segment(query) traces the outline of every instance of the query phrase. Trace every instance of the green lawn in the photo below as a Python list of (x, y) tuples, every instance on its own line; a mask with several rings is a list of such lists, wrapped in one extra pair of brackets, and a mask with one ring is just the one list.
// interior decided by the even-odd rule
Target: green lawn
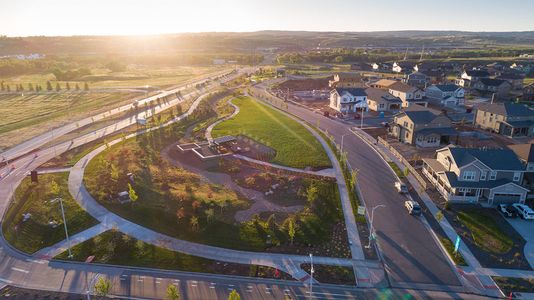
[(458, 219), (462, 224), (468, 228), (477, 246), (488, 252), (499, 254), (507, 253), (513, 245), (513, 241), (502, 231), (494, 220), (492, 216), (486, 214), (480, 210), (474, 211), (460, 211), (458, 214)]
[(388, 162), (388, 163), (399, 178), (402, 178), (406, 177), (404, 173), (395, 162)]
[(440, 238), (440, 241), (454, 261), (456, 265), (467, 266), (467, 264), (464, 259), (460, 252), (454, 252), (454, 246), (452, 242), (447, 238)]
[(500, 277), (494, 276), (493, 279), (506, 296), (513, 292), (534, 293), (534, 279), (530, 278), (518, 278), (504, 277)]
[(274, 109), (266, 106), (248, 97), (240, 97), (233, 100), (234, 104), (240, 107), (240, 111), (238, 115), (231, 119), (221, 123), (213, 129), (213, 136), (236, 135), (245, 135), (276, 150), (276, 154), (272, 161), (274, 163), (292, 167), (301, 168), (307, 167), (320, 168), (330, 167), (331, 163), (328, 158), (320, 142), (304, 127), (294, 120), (286, 116)]
[[(68, 177), (68, 173), (54, 173), (52, 174), (43, 174), (39, 176), (39, 183), (33, 184), (28, 176), (26, 177), (15, 191), (15, 200), (6, 213), (6, 218), (2, 225), (3, 232), (6, 239), (9, 243), (18, 249), (28, 253), (32, 253), (40, 249), (54, 244), (65, 239), (65, 235), (59, 202), (51, 203), (49, 201), (57, 197), (51, 193), (51, 184), (53, 180), (59, 185), (59, 195), (63, 200), (66, 217), (70, 236), (99, 223), (95, 219), (88, 214), (77, 204), (68, 191), (67, 185)], [(23, 222), (22, 214), (30, 213), (31, 217), (28, 221)], [(51, 221), (56, 221), (58, 226), (54, 228), (48, 224)]]

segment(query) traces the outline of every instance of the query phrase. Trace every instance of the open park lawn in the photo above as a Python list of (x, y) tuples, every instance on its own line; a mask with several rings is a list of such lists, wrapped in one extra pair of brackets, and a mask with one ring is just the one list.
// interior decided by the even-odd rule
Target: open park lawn
[[(99, 223), (82, 209), (69, 194), (67, 185), (68, 173), (40, 174), (38, 183), (32, 183), (28, 176), (24, 179), (15, 192), (15, 199), (7, 212), (5, 220), (2, 225), (3, 232), (6, 239), (9, 243), (18, 249), (28, 253), (32, 253), (40, 249), (54, 244), (65, 239), (65, 235), (60, 205), (58, 201), (49, 201), (59, 196), (63, 201), (69, 234), (72, 235)], [(30, 213), (31, 217), (24, 223), (22, 214)], [(53, 191), (54, 181), (57, 185), (59, 193), (55, 194)], [(51, 226), (50, 222), (56, 225)]]
[[(337, 186), (334, 182), (307, 179), (303, 179), (300, 200), (304, 208), (298, 212), (281, 216), (277, 215), (263, 219), (256, 215), (246, 221), (238, 222), (234, 217), (236, 212), (250, 208), (252, 201), (223, 184), (212, 184), (199, 174), (172, 165), (161, 153), (162, 149), (171, 144), (175, 143), (201, 121), (211, 117), (213, 112), (206, 107), (200, 107), (199, 113), (178, 124), (113, 145), (90, 161), (85, 171), (84, 181), (88, 190), (95, 199), (110, 210), (138, 224), (173, 237), (195, 242), (239, 250), (280, 252), (279, 248), (291, 253), (310, 253), (305, 251), (319, 245), (336, 245), (341, 250), (320, 254), (327, 255), (337, 255), (341, 252), (346, 257), (346, 232), (344, 241), (341, 233), (339, 243), (332, 243), (333, 234), (338, 227), (344, 228), (343, 219)], [(121, 204), (115, 198), (120, 191), (129, 191), (129, 182), (138, 197), (137, 201)], [(128, 178), (127, 173), (133, 173), (133, 182)]]
[[(77, 261), (84, 261), (90, 256), (94, 256), (93, 262), (117, 265), (122, 265), (183, 271), (245, 276), (271, 278), (292, 279), (288, 274), (281, 272), (276, 273), (273, 268), (261, 266), (230, 263), (227, 263), (172, 251), (146, 243), (114, 230), (109, 230), (89, 240), (77, 245), (72, 248), (73, 259)], [(68, 252), (65, 251), (57, 256), (56, 259), (68, 260)]]
[(282, 165), (299, 168), (311, 167), (315, 169), (326, 168), (332, 166), (320, 142), (304, 127), (294, 120), (284, 115), (278, 111), (272, 108), (262, 104), (249, 97), (240, 97), (233, 100), (234, 104), (240, 107), (240, 113), (233, 118), (219, 124), (213, 129), (213, 137), (228, 135), (245, 135), (275, 150), (277, 155), (270, 162)]

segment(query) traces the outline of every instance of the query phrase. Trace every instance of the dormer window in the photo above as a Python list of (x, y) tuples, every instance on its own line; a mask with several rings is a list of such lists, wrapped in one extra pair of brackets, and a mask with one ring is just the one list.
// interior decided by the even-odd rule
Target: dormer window
[(490, 180), (496, 180), (497, 172), (495, 171), (491, 171), (490, 174)]

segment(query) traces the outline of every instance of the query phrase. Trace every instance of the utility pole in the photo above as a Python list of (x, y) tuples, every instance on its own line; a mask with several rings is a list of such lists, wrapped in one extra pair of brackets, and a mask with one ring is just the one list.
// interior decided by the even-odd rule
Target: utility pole
[(341, 137), (341, 140), (340, 153), (344, 153), (343, 152), (344, 136), (348, 135), (348, 132), (347, 134), (343, 134)]
[(309, 253), (311, 263), (310, 276), (311, 274), (310, 281), (310, 292), (309, 299), (311, 300), (313, 296), (312, 297), (313, 289), (313, 276), (314, 272), (313, 261), (313, 254)]
[(67, 224), (65, 216), (64, 208), (62, 199), (63, 198), (59, 197), (54, 199), (50, 202), (55, 202), (59, 200), (62, 216), (64, 225), (64, 229), (67, 241), (68, 247), (68, 253), (69, 253), (68, 257), (71, 258), (73, 257), (71, 250), (71, 245), (68, 233)]

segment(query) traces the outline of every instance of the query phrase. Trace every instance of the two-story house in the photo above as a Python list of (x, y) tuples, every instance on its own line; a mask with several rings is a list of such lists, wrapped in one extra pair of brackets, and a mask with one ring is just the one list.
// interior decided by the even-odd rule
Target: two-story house
[(510, 83), (512, 89), (515, 90), (520, 90), (523, 88), (524, 80), (524, 75), (522, 74), (506, 72), (507, 73), (500, 73), (502, 74), (495, 78), (497, 79), (504, 80)]
[(454, 142), (458, 134), (456, 130), (452, 126), (452, 122), (448, 117), (441, 113), (421, 106), (413, 106), (399, 113), (394, 116), (392, 125), (390, 127), (390, 134), (402, 142), (421, 147), (438, 147), (442, 144), (448, 144)]
[(455, 80), (455, 84), (464, 87), (464, 88), (471, 87), (472, 84), (483, 78), (489, 78), (490, 76), (489, 72), (485, 70), (465, 70), (461, 73), (460, 77)]
[(439, 101), (441, 105), (448, 106), (453, 106), (464, 105), (465, 101), (465, 91), (462, 87), (452, 84), (448, 84), (444, 85), (433, 85), (429, 87), (425, 90), (425, 95), (430, 99), (434, 100)]
[(408, 72), (413, 69), (413, 65), (415, 64), (411, 63), (402, 61), (400, 62), (394, 62), (392, 67), (392, 71), (398, 73), (404, 72), (404, 73)]
[(389, 79), (381, 79), (374, 82), (370, 83), (370, 87), (375, 88), (388, 90), (389, 86), (393, 85), (394, 83), (398, 82), (397, 80)]
[(508, 102), (506, 103), (498, 103), (482, 104), (477, 107), (476, 110), (473, 124), (477, 127), (495, 132), (511, 137), (522, 136), (534, 136), (534, 111), (526, 106)]
[(400, 82), (396, 82), (392, 84), (388, 87), (389, 93), (396, 97), (400, 98), (402, 101), (402, 107), (409, 107), (416, 104), (427, 107), (428, 103), (426, 99), (424, 99), (425, 94), (423, 90), (422, 90), (417, 87), (413, 87), (405, 83)]
[(329, 80), (329, 87), (332, 88), (363, 88), (364, 84), (360, 75), (356, 73), (339, 73), (334, 75), (333, 80)]
[(359, 111), (368, 111), (367, 96), (363, 88), (333, 88), (330, 93), (330, 107), (338, 112), (345, 114), (352, 113)]
[(479, 92), (484, 95), (490, 95), (495, 94), (498, 98), (503, 99), (507, 99), (509, 95), (511, 88), (511, 84), (507, 81), (499, 79), (485, 78), (481, 78), (471, 84), (471, 87)]
[(522, 99), (526, 101), (534, 101), (534, 83), (531, 83), (523, 88), (523, 90)]
[(380, 112), (395, 112), (400, 110), (402, 105), (402, 100), (399, 98), (394, 96), (390, 94), (386, 90), (374, 88), (368, 88), (364, 91), (367, 95), (367, 98), (369, 110)]
[(525, 174), (524, 172), (523, 186), (527, 187), (530, 189), (534, 188), (534, 144), (515, 144), (506, 146), (513, 151), (516, 155), (522, 162), (524, 166)]
[(440, 193), (447, 201), (463, 203), (479, 203), (485, 205), (492, 206), (500, 204), (523, 203), (529, 190), (521, 185), (523, 178), (524, 166), (511, 149), (484, 149), (453, 147), (446, 147), (436, 151), (436, 159), (423, 158), (423, 173), (435, 186)]
[(421, 88), (425, 88), (426, 87), (428, 83), (428, 79), (427, 75), (421, 72), (415, 72), (408, 74), (403, 80), (403, 82), (407, 83), (409, 85)]

